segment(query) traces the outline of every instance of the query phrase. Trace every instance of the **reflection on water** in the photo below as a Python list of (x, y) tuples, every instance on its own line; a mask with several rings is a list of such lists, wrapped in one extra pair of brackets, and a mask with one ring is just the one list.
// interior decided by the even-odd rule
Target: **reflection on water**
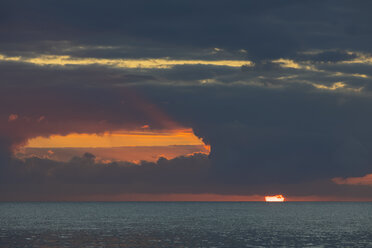
[(145, 203), (0, 203), (0, 247), (260, 247), (275, 247), (279, 246), (306, 247), (318, 246), (357, 247), (372, 247), (372, 203), (292, 203), (288, 202), (279, 204), (261, 203)]

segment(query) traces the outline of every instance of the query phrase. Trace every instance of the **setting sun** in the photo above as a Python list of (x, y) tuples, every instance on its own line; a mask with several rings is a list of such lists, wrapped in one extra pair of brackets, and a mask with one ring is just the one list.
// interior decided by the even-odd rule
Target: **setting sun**
[(265, 201), (268, 202), (283, 202), (285, 201), (285, 197), (284, 199), (283, 195), (275, 195), (273, 196), (265, 196)]

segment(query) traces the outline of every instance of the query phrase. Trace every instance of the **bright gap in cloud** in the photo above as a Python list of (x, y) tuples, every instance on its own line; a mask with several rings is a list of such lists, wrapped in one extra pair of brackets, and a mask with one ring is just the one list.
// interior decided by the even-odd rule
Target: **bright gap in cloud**
[(70, 159), (74, 156), (81, 156), (87, 152), (94, 154), (100, 162), (125, 161), (137, 162), (141, 160), (156, 161), (160, 156), (169, 159), (179, 156), (192, 154), (197, 152), (209, 154), (211, 148), (203, 142), (200, 138), (195, 135), (192, 129), (177, 129), (179, 130), (153, 131), (128, 131), (124, 130), (112, 132), (106, 132), (101, 134), (73, 133), (64, 136), (60, 135), (52, 135), (48, 137), (37, 137), (28, 140), (27, 144), (16, 152), (16, 156), (20, 158), (25, 158), (33, 156), (61, 161), (66, 161)]
[(154, 131), (125, 131), (107, 132), (100, 134), (90, 134), (82, 133), (84, 134), (72, 133), (65, 136), (59, 135), (52, 135), (49, 137), (38, 137), (28, 140), (28, 144), (24, 147), (31, 148), (83, 148), (81, 147), (94, 148), (132, 146), (158, 146), (181, 145), (202, 145), (204, 144), (201, 139), (196, 136), (191, 129), (182, 129), (180, 130)]

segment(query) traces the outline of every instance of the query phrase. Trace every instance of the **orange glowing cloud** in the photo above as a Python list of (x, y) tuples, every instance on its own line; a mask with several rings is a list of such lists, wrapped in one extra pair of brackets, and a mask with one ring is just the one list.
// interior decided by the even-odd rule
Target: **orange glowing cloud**
[(8, 120), (9, 122), (14, 121), (18, 119), (18, 115), (16, 114), (10, 114), (8, 118)]
[(265, 196), (265, 201), (268, 202), (283, 202), (285, 201), (285, 197), (284, 199), (283, 195), (275, 195), (273, 196)]
[(361, 185), (372, 186), (372, 174), (368, 174), (362, 177), (353, 177), (343, 178), (339, 177), (337, 178), (333, 178), (332, 181), (337, 184), (344, 185)]

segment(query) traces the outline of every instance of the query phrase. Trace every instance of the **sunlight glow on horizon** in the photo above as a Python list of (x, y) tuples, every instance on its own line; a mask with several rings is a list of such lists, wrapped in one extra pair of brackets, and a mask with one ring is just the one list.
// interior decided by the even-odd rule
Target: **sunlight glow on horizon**
[(285, 201), (285, 197), (284, 199), (283, 195), (275, 195), (273, 196), (265, 196), (265, 201), (268, 202), (283, 202)]

